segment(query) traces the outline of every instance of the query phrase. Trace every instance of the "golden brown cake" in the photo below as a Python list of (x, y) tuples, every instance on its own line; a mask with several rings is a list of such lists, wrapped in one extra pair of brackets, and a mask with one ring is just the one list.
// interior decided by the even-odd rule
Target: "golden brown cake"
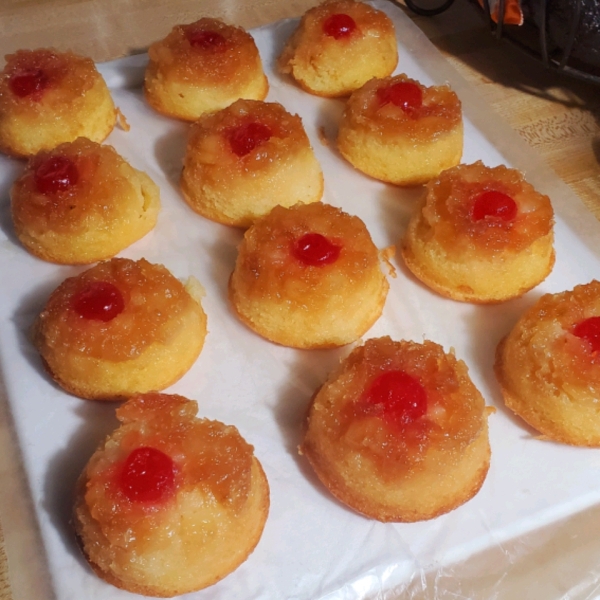
[(234, 310), (243, 322), (261, 336), (279, 344), (300, 348), (336, 347), (355, 341), (367, 331), (380, 316), (388, 290), (388, 283), (380, 268), (379, 254), (363, 222), (357, 217), (351, 216), (332, 206), (320, 203), (300, 204), (290, 208), (276, 207), (265, 217), (259, 219), (247, 230), (239, 249), (237, 261), (229, 283), (229, 297)]
[(461, 159), (463, 147), (463, 126), (461, 104), (455, 93), (447, 85), (427, 87), (402, 74), (392, 77), (371, 80), (350, 96), (340, 123), (337, 143), (340, 152), (355, 168), (376, 179), (399, 185), (408, 186), (424, 183), (439, 175), (441, 171), (457, 165)]
[(487, 417), (491, 411), (469, 377), (465, 363), (433, 342), (392, 341), (388, 336), (369, 340), (350, 354), (317, 392), (310, 407), (301, 453), (307, 457), (319, 478), (335, 497), (360, 513), (380, 521), (410, 522), (430, 519), (455, 509), (473, 497), (483, 484), (490, 462)]
[(149, 49), (149, 62), (146, 72), (144, 89), (146, 100), (157, 111), (168, 116), (190, 121), (196, 120), (202, 114), (222, 109), (240, 98), (262, 100), (267, 96), (268, 82), (264, 74), (258, 50), (251, 35), (239, 27), (230, 26), (217, 19), (203, 18), (191, 24), (175, 26), (166, 38), (151, 45)]
[(497, 302), (520, 296), (543, 281), (552, 270), (555, 258), (553, 243), (553, 211), (549, 198), (538, 192), (525, 180), (519, 171), (502, 166), (491, 168), (480, 162), (469, 165), (462, 165), (444, 172), (436, 179), (427, 184), (424, 200), (412, 217), (402, 244), (402, 255), (407, 266), (418, 278), (435, 291), (454, 300), (479, 303)]
[(34, 155), (42, 150), (49, 150), (62, 143), (73, 141), (79, 137), (86, 137), (97, 142), (103, 141), (112, 130), (116, 122), (117, 112), (106, 84), (91, 59), (68, 52), (61, 52), (51, 49), (21, 50), (6, 57), (6, 65), (0, 76), (0, 151), (12, 155), (21, 157)]
[(319, 202), (323, 191), (323, 176), (299, 116), (290, 114), (279, 103), (269, 103), (253, 100), (239, 100), (223, 110), (203, 116), (192, 126), (185, 157), (181, 185), (184, 197), (193, 210), (210, 219), (224, 224), (247, 227), (258, 217), (266, 215), (276, 205), (291, 206), (298, 203)]
[(253, 453), (253, 447), (243, 439), (236, 428), (217, 421), (196, 418), (197, 403), (180, 396), (151, 393), (134, 397), (116, 411), (121, 427), (111, 434), (90, 459), (78, 482), (73, 521), (78, 541), (86, 558), (96, 574), (109, 583), (134, 593), (162, 597), (178, 596), (210, 586), (229, 574), (247, 559), (260, 539), (269, 509), (269, 486), (260, 464)]
[(281, 72), (291, 75), (303, 89), (310, 93), (326, 97), (335, 97), (348, 95), (374, 77), (388, 77), (394, 70), (399, 59), (393, 23), (386, 14), (364, 3), (353, 0), (329, 0), (305, 12), (296, 30), (290, 38), (278, 60), (278, 65)]
[(194, 363), (202, 348), (206, 334), (206, 316), (199, 302), (199, 285), (192, 280), (185, 286), (161, 265), (152, 264), (143, 259), (136, 261), (120, 258), (114, 258), (91, 268), (77, 276), (66, 279), (51, 295), (35, 324), (34, 342), (50, 375), (67, 391), (82, 398), (98, 400), (120, 400), (138, 393), (164, 389), (182, 377)]
[(544, 295), (523, 315), (497, 349), (495, 371), (507, 406), (547, 439), (578, 446), (600, 447), (600, 408), (598, 401), (600, 394), (600, 282), (595, 280), (561, 293)]
[(11, 209), (16, 234), (28, 251), (44, 260), (65, 264), (87, 264), (112, 257), (154, 229), (160, 207), (159, 189), (146, 174), (131, 167), (111, 146), (101, 145), (84, 138), (79, 138), (73, 142), (67, 142), (48, 152), (44, 151), (31, 158), (26, 169), (13, 185), (11, 192)]

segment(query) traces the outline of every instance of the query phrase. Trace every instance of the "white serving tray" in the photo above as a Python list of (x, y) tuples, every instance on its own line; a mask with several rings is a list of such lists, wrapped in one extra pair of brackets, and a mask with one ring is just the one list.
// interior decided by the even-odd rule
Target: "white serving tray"
[[(481, 160), (491, 166), (502, 163), (521, 168), (530, 182), (551, 197), (556, 213), (556, 265), (548, 280), (522, 298), (492, 307), (461, 304), (437, 296), (415, 280), (397, 258), (383, 315), (365, 337), (391, 335), (394, 339), (435, 340), (467, 362), (475, 384), (497, 412), (489, 418), (493, 464), (480, 494), (462, 507), (433, 521), (413, 524), (382, 524), (362, 517), (332, 499), (297, 452), (301, 425), (311, 395), (350, 348), (326, 351), (299, 351), (270, 344), (240, 324), (227, 306), (226, 287), (242, 232), (203, 219), (188, 208), (177, 189), (188, 126), (157, 115), (145, 104), (141, 92), (145, 54), (99, 66), (132, 130), (115, 129), (107, 141), (136, 167), (147, 172), (160, 187), (163, 207), (156, 230), (121, 254), (162, 263), (181, 279), (194, 275), (208, 291), (203, 305), (208, 316), (209, 334), (201, 356), (188, 374), (168, 390), (199, 401), (199, 415), (233, 424), (254, 447), (271, 485), (271, 510), (262, 539), (248, 561), (216, 586), (185, 597), (196, 600), (267, 599), (345, 599), (395, 597), (410, 582), (448, 568), (480, 551), (490, 549), (592, 507), (600, 501), (600, 452), (539, 441), (533, 432), (504, 408), (492, 370), (495, 347), (519, 317), (542, 293), (566, 290), (600, 275), (600, 225), (562, 183), (492, 114), (396, 5), (381, 0), (372, 3), (389, 14), (396, 26), (400, 57), (397, 70), (428, 84), (450, 82), (461, 98), (465, 112), (465, 163)], [(78, 553), (69, 522), (74, 482), (97, 445), (115, 428), (114, 405), (82, 401), (63, 392), (47, 377), (27, 332), (51, 291), (65, 278), (84, 269), (52, 265), (30, 256), (16, 240), (10, 219), (8, 190), (23, 164), (3, 157), (0, 161), (0, 272), (3, 289), (0, 296), (0, 358), (7, 399), (0, 437), (2, 483), (0, 505), (15, 599), (126, 600), (137, 597), (106, 584), (94, 575)], [(333, 142), (344, 102), (310, 96), (274, 71), (275, 59), (297, 22), (287, 21), (253, 31), (271, 86), (267, 100), (280, 102), (291, 112), (301, 116), (325, 175), (324, 200), (362, 218), (379, 248), (398, 244), (421, 189), (402, 189), (371, 180), (351, 168), (331, 145), (322, 144), (320, 130)], [(18, 475), (25, 472), (27, 485), (19, 487)], [(7, 455), (10, 440), (19, 446)]]

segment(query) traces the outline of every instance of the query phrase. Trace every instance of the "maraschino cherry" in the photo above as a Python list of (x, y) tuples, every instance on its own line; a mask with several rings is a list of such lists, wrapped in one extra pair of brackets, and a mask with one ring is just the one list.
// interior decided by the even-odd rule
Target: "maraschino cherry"
[(267, 125), (257, 122), (253, 122), (231, 129), (227, 135), (231, 149), (239, 157), (245, 156), (261, 144), (269, 140), (272, 136), (272, 131)]
[(49, 79), (42, 69), (38, 68), (20, 70), (9, 77), (9, 86), (12, 92), (18, 97), (23, 98), (31, 96), (35, 99), (41, 98), (41, 93), (45, 90), (49, 83)]
[(417, 420), (427, 412), (427, 394), (424, 388), (417, 379), (401, 370), (395, 370), (383, 373), (376, 378), (366, 392), (365, 400), (369, 403), (379, 406), (385, 419), (396, 424), (405, 425)]
[(151, 447), (138, 447), (129, 454), (119, 475), (118, 484), (120, 489), (128, 499), (134, 502), (153, 503), (164, 501), (173, 495), (175, 488), (175, 465), (172, 459), (162, 451)]
[(224, 50), (226, 46), (226, 39), (219, 33), (214, 31), (206, 30), (188, 29), (186, 32), (186, 36), (189, 42), (192, 47), (207, 50), (217, 51), (218, 52)]
[(401, 108), (408, 113), (413, 112), (421, 107), (423, 102), (423, 96), (421, 88), (414, 83), (407, 81), (401, 81), (386, 87), (382, 87), (377, 90), (377, 95), (382, 106), (390, 103)]
[(472, 206), (471, 214), (473, 221), (479, 221), (484, 219), (507, 222), (514, 221), (518, 211), (516, 202), (508, 195), (498, 191), (487, 191), (477, 196)]
[(293, 242), (292, 249), (292, 253), (295, 258), (306, 265), (315, 266), (320, 266), (333, 263), (338, 259), (342, 247), (334, 244), (324, 236), (318, 233), (307, 233)]
[(90, 320), (96, 320), (106, 322), (110, 321), (120, 314), (125, 309), (125, 304), (123, 296), (119, 289), (113, 284), (109, 282), (99, 281), (94, 281), (89, 283), (86, 287), (74, 296), (72, 300), (72, 307), (82, 318)]
[(75, 185), (79, 179), (79, 172), (75, 163), (69, 158), (65, 156), (55, 155), (47, 158), (40, 163), (36, 168), (34, 174), (34, 180), (37, 191), (43, 194), (53, 194), (64, 191)]
[(590, 344), (593, 353), (600, 351), (600, 317), (596, 316), (597, 317), (591, 317), (577, 324), (572, 331), (575, 336), (585, 340)]
[(343, 13), (333, 14), (326, 19), (323, 24), (323, 30), (325, 34), (338, 40), (340, 39), (349, 37), (356, 29), (356, 23), (353, 18), (348, 15)]

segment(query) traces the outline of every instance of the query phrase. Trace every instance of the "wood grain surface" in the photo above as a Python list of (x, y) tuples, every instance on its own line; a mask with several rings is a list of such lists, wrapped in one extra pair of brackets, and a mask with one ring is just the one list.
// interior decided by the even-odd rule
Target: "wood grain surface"
[[(445, 13), (433, 18), (410, 16), (500, 117), (533, 148), (539, 152), (562, 180), (569, 184), (596, 217), (600, 218), (600, 89), (545, 69), (508, 43), (493, 37), (480, 9), (466, 0), (459, 0)], [(98, 61), (111, 59), (144, 49), (151, 41), (165, 35), (174, 23), (194, 21), (201, 16), (217, 16), (248, 28), (268, 23), (284, 17), (297, 16), (318, 2), (311, 0), (264, 0), (252, 3), (247, 0), (215, 0), (199, 3), (193, 0), (3, 0), (0, 4), (0, 57), (21, 47), (52, 46), (71, 49), (91, 56)], [(12, 600), (4, 545), (0, 542), (0, 600)]]
[(2, 534), (1, 527), (0, 528), (0, 599), (5, 600), (12, 600), (12, 596), (10, 586), (8, 574), (8, 565), (5, 552)]

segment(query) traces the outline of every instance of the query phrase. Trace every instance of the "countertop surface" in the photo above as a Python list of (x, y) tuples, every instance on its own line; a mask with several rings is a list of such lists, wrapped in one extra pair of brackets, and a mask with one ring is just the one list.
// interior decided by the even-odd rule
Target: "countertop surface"
[[(507, 127), (511, 127), (544, 158), (562, 180), (568, 184), (596, 217), (600, 218), (600, 88), (550, 71), (508, 43), (494, 38), (479, 7), (464, 0), (458, 0), (447, 12), (435, 17), (420, 17), (406, 11), (451, 63), (487, 102)], [(154, 40), (164, 36), (174, 24), (193, 21), (203, 16), (216, 16), (248, 29), (283, 18), (300, 16), (306, 9), (318, 3), (313, 0), (261, 0), (252, 3), (244, 0), (213, 0), (200, 3), (196, 0), (4, 0), (0, 5), (0, 57), (19, 48), (49, 46), (72, 50), (103, 61), (142, 51)], [(3, 546), (0, 542), (0, 600), (12, 600), (9, 571)]]

